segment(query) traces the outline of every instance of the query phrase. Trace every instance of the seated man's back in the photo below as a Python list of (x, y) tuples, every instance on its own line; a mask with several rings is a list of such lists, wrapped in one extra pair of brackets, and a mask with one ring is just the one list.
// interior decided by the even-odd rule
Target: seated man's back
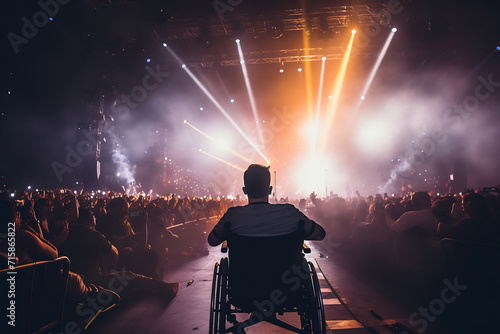
[[(313, 221), (308, 218), (294, 206), (289, 204), (272, 204), (268, 203), (268, 197), (272, 190), (270, 183), (270, 174), (268, 168), (258, 165), (250, 165), (244, 175), (245, 186), (243, 190), (248, 197), (249, 205), (229, 208), (210, 233), (208, 240), (210, 245), (215, 246), (227, 239), (229, 248), (229, 279), (233, 304), (245, 308), (252, 308), (252, 302), (271, 298), (272, 291), (296, 291), (301, 280), (293, 276), (300, 272), (303, 280), (306, 276), (307, 268), (300, 268), (304, 262), (301, 248), (304, 240), (322, 240), (325, 235), (324, 229)], [(292, 297), (289, 293), (283, 300)]]

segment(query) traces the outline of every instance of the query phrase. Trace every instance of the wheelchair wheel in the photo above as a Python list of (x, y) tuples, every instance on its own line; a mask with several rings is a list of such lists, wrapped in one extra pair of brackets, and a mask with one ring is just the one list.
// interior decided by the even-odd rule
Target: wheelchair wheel
[(304, 285), (304, 296), (303, 305), (300, 306), (299, 312), (301, 319), (302, 328), (306, 333), (321, 334), (326, 334), (326, 325), (323, 302), (321, 294), (321, 290), (316, 271), (312, 263), (308, 261), (307, 265), (309, 270), (309, 276)]
[(222, 258), (220, 262), (215, 264), (214, 269), (212, 287), (210, 313), (210, 321), (209, 334), (220, 334), (225, 333), (226, 325), (226, 319), (228, 303), (227, 288), (228, 264), (228, 258)]

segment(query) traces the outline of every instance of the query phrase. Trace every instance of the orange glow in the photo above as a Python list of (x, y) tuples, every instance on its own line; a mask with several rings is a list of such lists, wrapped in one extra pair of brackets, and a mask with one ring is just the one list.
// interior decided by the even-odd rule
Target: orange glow
[(334, 86), (331, 93), (332, 98), (329, 104), (327, 113), (327, 117), (325, 121), (325, 125), (323, 141), (322, 145), (323, 151), (327, 145), (329, 138), (328, 134), (330, 133), (331, 128), (334, 121), (342, 89), (343, 84), (345, 77), (352, 49), (355, 34), (353, 30), (346, 51), (344, 55), (338, 72), (335, 81)]
[[(313, 115), (313, 103), (312, 80), (312, 74), (311, 63), (307, 60), (304, 65), (305, 69), (305, 73), (306, 93), (307, 103), (308, 119), (312, 119)], [(309, 29), (308, 22), (305, 15), (306, 11), (306, 4), (304, 0), (301, 0), (302, 13), (302, 17), (304, 21), (304, 29), (302, 30), (302, 34), (304, 49), (304, 58), (308, 59), (310, 52), (310, 45), (308, 33)]]

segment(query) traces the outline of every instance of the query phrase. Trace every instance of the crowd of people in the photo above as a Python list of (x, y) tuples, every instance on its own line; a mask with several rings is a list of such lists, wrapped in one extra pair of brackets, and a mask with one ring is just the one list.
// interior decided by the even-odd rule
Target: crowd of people
[[(238, 205), (240, 199), (181, 197), (173, 194), (152, 199), (144, 194), (130, 195), (111, 192), (76, 192), (65, 189), (51, 190), (28, 190), (16, 192), (5, 191), (0, 193), (0, 222), (2, 238), (8, 234), (8, 226), (15, 225), (15, 247), (16, 265), (22, 265), (40, 261), (53, 260), (61, 256), (67, 256), (71, 262), (66, 293), (66, 309), (81, 310), (85, 301), (102, 293), (107, 293), (106, 305), (101, 305), (101, 310), (109, 309), (110, 304), (125, 303), (143, 295), (159, 296), (166, 304), (173, 299), (178, 291), (179, 283), (162, 281), (163, 270), (170, 265), (175, 265), (190, 257), (209, 254), (206, 245), (206, 231), (211, 228), (228, 207)], [(0, 270), (8, 267), (6, 242), (1, 242), (0, 249), (3, 259)], [(125, 289), (111, 283), (124, 275), (131, 278)]]
[[(130, 195), (111, 192), (75, 192), (64, 189), (52, 190), (28, 190), (16, 192), (5, 191), (0, 193), (0, 207), (1, 233), (6, 235), (8, 223), (15, 222), (17, 265), (67, 256), (71, 263), (67, 297), (70, 303), (77, 303), (108, 286), (118, 270), (126, 270), (134, 279), (128, 290), (119, 294), (128, 297), (146, 291), (161, 295), (168, 302), (174, 297), (179, 283), (162, 281), (164, 268), (190, 257), (208, 254), (206, 243), (207, 233), (229, 207), (245, 205), (246, 201), (241, 198), (183, 197), (174, 194), (152, 198), (143, 194)], [(358, 193), (353, 198), (344, 198), (331, 194), (326, 198), (320, 198), (314, 193), (308, 198), (293, 200), (287, 198), (271, 199), (270, 203), (292, 203), (327, 230), (326, 246), (335, 245), (334, 253), (352, 264), (369, 267), (380, 273), (391, 267), (399, 273), (405, 269), (413, 279), (422, 279), (422, 273), (432, 273), (426, 277), (443, 275), (443, 262), (438, 250), (442, 239), (447, 238), (471, 244), (500, 245), (500, 197), (497, 192), (477, 192), (432, 196), (425, 192), (416, 192), (400, 197), (378, 195), (363, 197)], [(6, 244), (2, 243), (0, 251), (7, 254)], [(109, 291), (117, 301), (121, 298), (116, 292)]]
[[(422, 310), (421, 305), (428, 305), (440, 298), (451, 282), (462, 289), (453, 303), (442, 302), (443, 308), (439, 310), (439, 322), (445, 322), (455, 333), (489, 332), (493, 326), (491, 320), (495, 318), (500, 310), (497, 300), (500, 296), (498, 285), (500, 278), (500, 197), (498, 191), (488, 192), (479, 191), (433, 196), (426, 192), (417, 192), (400, 197), (385, 197), (381, 195), (363, 197), (358, 194), (353, 198), (345, 199), (337, 196), (321, 199), (312, 194), (310, 198), (302, 201), (302, 205), (309, 206), (307, 210), (309, 216), (322, 224), (327, 231), (325, 256), (334, 257), (367, 283), (374, 285), (410, 309)], [(418, 326), (418, 322), (413, 321), (412, 325)]]

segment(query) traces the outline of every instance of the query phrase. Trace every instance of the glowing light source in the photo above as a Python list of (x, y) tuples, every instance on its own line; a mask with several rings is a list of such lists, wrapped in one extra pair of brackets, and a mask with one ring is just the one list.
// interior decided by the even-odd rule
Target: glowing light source
[(363, 94), (361, 97), (361, 100), (365, 100), (365, 96)]
[(235, 41), (238, 45), (240, 43), (240, 39), (236, 39)]
[(233, 99), (231, 99), (230, 102), (233, 103), (236, 101)]
[(182, 64), (181, 68), (182, 67), (184, 69), (188, 68), (187, 67), (186, 64)]
[(390, 145), (393, 139), (391, 135), (394, 129), (386, 121), (374, 116), (370, 116), (356, 122), (355, 135), (353, 136), (355, 144), (360, 152), (368, 156), (376, 157), (381, 155), (387, 153), (386, 147)]
[(356, 34), (356, 30), (354, 28), (352, 31), (352, 34)]
[(146, 61), (148, 63), (152, 62), (150, 61), (152, 60), (148, 58)]
[(279, 71), (280, 73), (284, 73), (284, 69), (280, 69)]
[(396, 31), (397, 33), (398, 29), (394, 27), (394, 29), (393, 27), (391, 31), (395, 33)]
[(323, 61), (326, 61), (327, 58), (324, 56), (322, 58)]
[(167, 47), (167, 43), (163, 43), (163, 45), (162, 43), (163, 47)]
[(500, 46), (497, 46), (496, 48), (499, 52), (500, 50)]
[(202, 111), (205, 109), (202, 107), (200, 107), (199, 110)]
[(298, 72), (302, 72), (302, 68), (299, 67), (297, 70)]

